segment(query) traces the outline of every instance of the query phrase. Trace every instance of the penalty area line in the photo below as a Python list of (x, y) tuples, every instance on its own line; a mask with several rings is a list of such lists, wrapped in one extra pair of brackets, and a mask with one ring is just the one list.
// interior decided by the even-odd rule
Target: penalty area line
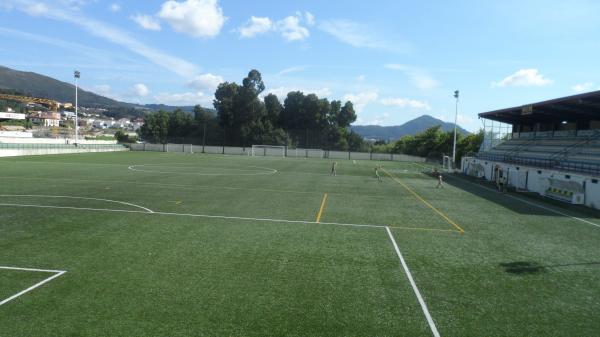
[(0, 306), (1, 306), (29, 292), (65, 274), (68, 271), (58, 270), (51, 270), (28, 268), (11, 267), (5, 266), (0, 266), (0, 269), (9, 270), (36, 272), (52, 273), (55, 274), (35, 284), (30, 287), (23, 290), (5, 299), (0, 301)]
[(430, 314), (426, 304), (415, 282), (409, 269), (397, 244), (389, 227), (385, 226), (386, 230), (390, 240), (391, 241), (407, 277), (420, 305), (429, 325), (434, 337), (441, 337), (438, 331), (434, 321)]

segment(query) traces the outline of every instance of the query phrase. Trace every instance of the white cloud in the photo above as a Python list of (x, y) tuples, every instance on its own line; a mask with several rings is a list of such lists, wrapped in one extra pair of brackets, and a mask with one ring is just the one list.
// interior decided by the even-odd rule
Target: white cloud
[(307, 25), (311, 26), (315, 25), (316, 22), (315, 17), (313, 14), (307, 11), (304, 14), (304, 18)]
[(219, 84), (220, 84), (226, 81), (220, 76), (208, 73), (197, 76), (193, 79), (187, 83), (188, 86), (197, 90), (202, 91), (206, 91), (213, 92), (217, 88)]
[(408, 43), (402, 42), (393, 42), (387, 41), (370, 30), (369, 26), (346, 20), (330, 20), (321, 22), (319, 29), (331, 35), (342, 42), (357, 48), (366, 48), (383, 50), (395, 52), (407, 52), (412, 49)]
[(384, 114), (377, 115), (367, 124), (372, 125), (381, 125), (386, 124), (385, 122), (391, 117), (389, 113), (382, 113)]
[(115, 3), (114, 3), (109, 6), (109, 10), (112, 12), (117, 12), (121, 11), (121, 6), (119, 4)]
[[(47, 18), (59, 21), (71, 23), (82, 28), (92, 35), (102, 38), (110, 42), (123, 47), (147, 59), (155, 64), (186, 78), (193, 77), (197, 72), (197, 67), (193, 64), (179, 58), (150, 47), (134, 38), (130, 36), (127, 32), (88, 17), (79, 12), (74, 12), (70, 10), (63, 10), (56, 8), (46, 8), (48, 9), (40, 14)], [(20, 2), (15, 2), (16, 8), (28, 14), (28, 6)]]
[(175, 31), (187, 34), (194, 37), (207, 38), (213, 37), (219, 34), (226, 20), (221, 7), (219, 5), (217, 0), (186, 0), (182, 2), (171, 0), (163, 3), (158, 15), (162, 19), (169, 23)]
[(577, 84), (572, 87), (572, 90), (579, 93), (583, 92), (592, 91), (594, 86), (594, 83), (590, 82), (584, 82), (586, 83)]
[(212, 101), (212, 96), (207, 96), (202, 92), (193, 92), (175, 93), (171, 93), (163, 92), (154, 96), (154, 100), (160, 104), (175, 105), (187, 105), (206, 104), (210, 104)]
[(273, 31), (278, 32), (286, 41), (302, 41), (306, 39), (310, 36), (310, 31), (303, 24), (310, 26), (314, 25), (315, 21), (314, 15), (308, 12), (302, 13), (297, 11), (296, 14), (284, 18), (275, 22), (268, 17), (259, 17), (253, 16), (243, 25), (234, 31), (239, 32), (241, 38), (250, 38)]
[(61, 4), (66, 7), (73, 10), (77, 10), (82, 9), (80, 8), (89, 4), (98, 2), (98, 0), (59, 0), (60, 4)]
[(332, 94), (332, 90), (326, 87), (323, 88), (309, 89), (297, 87), (282, 87), (284, 86), (265, 90), (261, 96), (265, 96), (269, 94), (273, 94), (277, 96), (282, 103), (283, 103), (289, 92), (298, 91), (302, 92), (305, 94), (314, 94), (321, 98), (331, 98)]
[[(60, 48), (65, 50), (72, 54), (79, 54), (85, 57), (91, 64), (85, 66), (85, 68), (107, 68), (113, 70), (133, 67), (137, 67), (137, 62), (129, 57), (114, 53), (105, 49), (99, 49), (59, 39), (44, 35), (33, 34), (11, 29), (0, 27), (0, 36), (4, 36), (8, 38), (31, 41), (37, 44), (46, 44), (56, 48)], [(65, 67), (71, 68), (72, 64)], [(45, 65), (50, 65), (46, 61)]]
[(131, 16), (131, 19), (136, 22), (139, 26), (147, 30), (160, 31), (161, 29), (160, 23), (154, 18), (148, 15), (140, 14), (138, 14), (134, 16)]
[(277, 28), (281, 33), (283, 38), (288, 41), (301, 41), (309, 37), (310, 34), (308, 28), (301, 26), (301, 16), (295, 15), (297, 16), (289, 16), (277, 22)]
[(368, 104), (377, 100), (378, 98), (378, 93), (374, 91), (367, 91), (365, 92), (361, 92), (357, 94), (347, 94), (343, 96), (343, 101), (351, 101), (353, 104), (356, 111), (360, 113)]
[(144, 97), (149, 95), (150, 91), (146, 85), (141, 83), (139, 83), (134, 85), (134, 92), (137, 97)]
[(362, 75), (357, 76), (356, 79), (359, 82), (364, 82), (366, 80), (366, 76), (361, 74)]
[(434, 89), (439, 87), (439, 82), (424, 70), (419, 68), (400, 64), (386, 64), (385, 68), (392, 70), (400, 71), (410, 78), (412, 83), (418, 88), (425, 91)]
[(472, 118), (459, 114), (457, 116), (457, 125), (459, 126), (463, 126), (467, 124), (473, 123), (474, 121)]
[(102, 84), (104, 85), (97, 85), (95, 86), (93, 91), (99, 95), (106, 97), (112, 97), (112, 90), (111, 86), (107, 84)]
[(281, 70), (278, 74), (277, 72), (277, 76), (281, 76), (286, 74), (298, 72), (304, 71), (306, 68), (307, 67), (299, 66), (294, 66)]
[(498, 82), (493, 82), (491, 86), (495, 87), (518, 86), (522, 87), (535, 86), (543, 86), (548, 85), (553, 83), (553, 81), (544, 77), (537, 69), (532, 68), (530, 69), (523, 69), (519, 70), (513, 74), (508, 76), (502, 80)]
[(402, 98), (385, 98), (380, 101), (380, 103), (386, 106), (394, 106), (402, 108), (409, 108), (419, 110), (427, 110), (427, 111), (431, 110), (430, 105), (426, 102), (412, 99)]
[(32, 3), (26, 3), (22, 8), (25, 13), (32, 16), (39, 16), (43, 15), (47, 13), (49, 9), (46, 5), (46, 4), (39, 2), (36, 2)]
[(274, 25), (271, 19), (267, 17), (258, 17), (252, 16), (248, 22), (237, 30), (240, 32), (240, 37), (245, 38), (249, 38), (253, 37), (257, 35), (266, 33), (274, 29)]

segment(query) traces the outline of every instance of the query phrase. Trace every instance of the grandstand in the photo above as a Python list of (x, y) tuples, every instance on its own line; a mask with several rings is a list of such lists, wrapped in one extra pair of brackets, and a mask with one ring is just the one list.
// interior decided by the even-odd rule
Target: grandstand
[[(567, 202), (600, 208), (600, 188), (597, 183), (600, 172), (600, 91), (587, 93), (550, 100), (532, 104), (488, 112), (480, 113), (479, 117), (484, 120), (486, 138), (479, 153), (474, 157), (464, 158), (462, 162), (463, 173), (496, 182), (506, 174), (507, 185), (517, 189), (526, 190)], [(491, 123), (491, 130), (487, 128)]]

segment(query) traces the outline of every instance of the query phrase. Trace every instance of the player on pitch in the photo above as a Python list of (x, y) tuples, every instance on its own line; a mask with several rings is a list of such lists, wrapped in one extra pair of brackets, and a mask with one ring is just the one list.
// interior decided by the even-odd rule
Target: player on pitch
[(334, 176), (337, 176), (337, 162), (334, 161), (332, 164), (331, 168), (331, 172), (330, 174)]
[(382, 178), (379, 172), (382, 167), (381, 165), (377, 165), (375, 168), (375, 173), (376, 177), (379, 182), (382, 182)]

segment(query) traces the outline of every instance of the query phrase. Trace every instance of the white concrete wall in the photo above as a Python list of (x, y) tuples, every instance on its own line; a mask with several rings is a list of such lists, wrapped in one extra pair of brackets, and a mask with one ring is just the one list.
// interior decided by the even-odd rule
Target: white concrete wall
[[(324, 155), (331, 159), (372, 160), (410, 162), (425, 162), (426, 158), (402, 154), (375, 153), (361, 152), (350, 152), (350, 159), (347, 151), (326, 151), (315, 149), (287, 149), (288, 157), (311, 158), (322, 158)], [(200, 145), (176, 144), (154, 144), (146, 143), (144, 144), (131, 144), (131, 150), (136, 151), (176, 152), (195, 153), (223, 154), (223, 146), (205, 146), (203, 152), (203, 147)], [(243, 147), (234, 147), (226, 146), (224, 150), (224, 154), (231, 155), (247, 155), (251, 154), (251, 147), (241, 148)], [(267, 149), (267, 156), (281, 156), (281, 151), (278, 149)]]
[(45, 149), (0, 149), (0, 157), (26, 156), (37, 155), (66, 154), (73, 153), (80, 153), (103, 152), (114, 152), (127, 151), (128, 149), (124, 148), (116, 147), (114, 148), (59, 148), (53, 149), (49, 148)]
[[(33, 138), (11, 137), (0, 137), (0, 143), (17, 144), (67, 144), (67, 139), (61, 138)], [(90, 140), (80, 139), (79, 142), (81, 144), (117, 144), (117, 140)], [(70, 145), (71, 144), (75, 143), (74, 139), (68, 139)]]
[[(585, 205), (593, 208), (600, 209), (600, 177), (595, 177), (577, 173), (572, 173), (532, 167), (478, 159), (476, 158), (467, 158), (463, 163), (463, 173), (465, 173), (466, 166), (470, 164), (478, 163), (485, 167), (485, 180), (492, 181), (493, 168), (497, 164), (504, 172), (508, 172), (508, 185), (512, 187), (519, 187), (519, 176), (527, 174), (527, 190), (543, 195), (550, 186), (547, 178), (554, 178), (567, 180), (577, 182), (585, 186)], [(568, 174), (569, 179), (565, 178)]]

